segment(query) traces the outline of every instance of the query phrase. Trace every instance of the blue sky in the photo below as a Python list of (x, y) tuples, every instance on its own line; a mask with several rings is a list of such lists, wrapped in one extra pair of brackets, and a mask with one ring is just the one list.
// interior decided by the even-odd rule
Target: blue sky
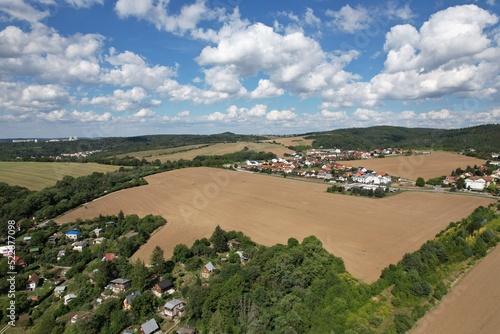
[(347, 1), (173, 0), (0, 0), (0, 138), (31, 137), (93, 137), (172, 133), (210, 134), (228, 131), (249, 134), (292, 134), (341, 128), (392, 125), (412, 127), (457, 128), (489, 123), (500, 123), (500, 6), (495, 0), (427, 2), (417, 1)]

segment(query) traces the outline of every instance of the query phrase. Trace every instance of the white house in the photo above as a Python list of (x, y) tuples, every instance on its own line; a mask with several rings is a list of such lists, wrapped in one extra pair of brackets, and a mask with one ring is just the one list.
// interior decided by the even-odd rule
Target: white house
[(164, 306), (164, 314), (168, 317), (173, 318), (176, 316), (180, 316), (184, 310), (184, 304), (182, 301), (175, 299), (172, 300), (167, 302)]
[(325, 172), (319, 172), (316, 177), (319, 179), (323, 179), (328, 180), (332, 179), (332, 174)]
[(54, 290), (54, 294), (58, 296), (62, 295), (65, 291), (66, 290), (66, 286), (57, 286)]
[(100, 233), (103, 229), (101, 228), (97, 228), (93, 230), (93, 231), (97, 238), (98, 236), (99, 238)]
[(487, 185), (485, 180), (477, 176), (473, 177), (472, 177), (465, 180), (465, 187), (468, 189), (476, 191), (483, 191), (486, 187)]
[(0, 246), (0, 252), (2, 256), (7, 257), (11, 254), (13, 254), (14, 250), (14, 246)]
[(247, 167), (256, 167), (260, 165), (262, 165), (258, 162), (253, 160), (247, 160), (246, 163)]
[(69, 301), (70, 302), (77, 297), (77, 295), (72, 293), (65, 295), (64, 298), (64, 305), (68, 305)]
[(88, 244), (86, 240), (81, 241), (77, 242), (76, 242), (72, 244), (73, 248), (73, 250), (82, 252), (81, 251), (88, 246)]
[(38, 275), (34, 274), (30, 275), (29, 276), (27, 282), (26, 289), (29, 290), (33, 291), (39, 286), (40, 282), (40, 278)]

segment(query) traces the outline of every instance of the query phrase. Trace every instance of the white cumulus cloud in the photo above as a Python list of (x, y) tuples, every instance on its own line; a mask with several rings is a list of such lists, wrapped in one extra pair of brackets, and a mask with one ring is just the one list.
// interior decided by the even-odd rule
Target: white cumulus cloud
[(115, 10), (120, 18), (133, 17), (145, 20), (153, 24), (158, 29), (181, 34), (189, 30), (194, 30), (201, 21), (213, 19), (219, 15), (221, 10), (212, 10), (206, 7), (204, 0), (198, 0), (191, 4), (186, 4), (180, 9), (179, 13), (172, 14), (168, 8), (169, 0), (163, 0), (155, 1), (149, 0), (118, 0), (115, 5)]
[(367, 9), (361, 6), (354, 8), (347, 4), (338, 11), (334, 11), (329, 9), (326, 11), (326, 15), (333, 18), (333, 26), (340, 30), (347, 31), (345, 32), (353, 33), (356, 31), (366, 29), (373, 20), (369, 13)]

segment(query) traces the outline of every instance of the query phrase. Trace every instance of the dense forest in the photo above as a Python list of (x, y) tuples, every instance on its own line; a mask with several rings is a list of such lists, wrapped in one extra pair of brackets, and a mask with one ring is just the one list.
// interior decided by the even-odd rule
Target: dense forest
[(313, 139), (313, 147), (337, 147), (345, 149), (371, 149), (393, 147), (411, 149), (437, 149), (464, 150), (471, 148), (482, 151), (500, 151), (500, 124), (490, 124), (461, 129), (449, 129), (411, 128), (388, 126), (377, 126), (365, 128), (356, 128), (342, 129), (324, 132), (309, 133), (305, 135), (307, 139)]

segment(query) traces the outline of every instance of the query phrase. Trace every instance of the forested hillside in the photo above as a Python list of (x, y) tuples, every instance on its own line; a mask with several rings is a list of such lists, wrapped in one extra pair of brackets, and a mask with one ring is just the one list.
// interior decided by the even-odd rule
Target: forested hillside
[(218, 227), (211, 238), (213, 250), (207, 240), (199, 240), (189, 249), (184, 245), (179, 245), (174, 252), (173, 260), (183, 262), (187, 270), (198, 269), (202, 259), (214, 261), (221, 266), (205, 285), (198, 279), (195, 283), (180, 289), (187, 300), (185, 319), (206, 333), (404, 333), (438, 301), (446, 294), (452, 282), (478, 259), (486, 255), (489, 248), (496, 246), (500, 230), (500, 219), (495, 208), (480, 207), (468, 217), (459, 222), (451, 224), (433, 240), (426, 242), (417, 252), (405, 254), (401, 261), (384, 269), (379, 280), (370, 285), (359, 282), (346, 271), (342, 259), (328, 253), (315, 236), (306, 237), (300, 244), (295, 238), (290, 238), (287, 245), (277, 245), (272, 247), (252, 246), (248, 239), (240, 239), (241, 247), (251, 260), (242, 265), (229, 254), (228, 261), (219, 263), (213, 251), (220, 246), (218, 252), (225, 252), (225, 241), (235, 238), (234, 232), (227, 232), (225, 240)]
[(337, 147), (345, 149), (368, 149), (394, 147), (410, 149), (439, 149), (462, 150), (472, 148), (483, 151), (496, 151), (500, 150), (500, 125), (496, 124), (492, 124), (460, 129), (449, 129), (409, 128), (389, 126), (378, 126), (366, 128), (358, 128), (342, 129), (325, 132), (319, 132), (309, 133), (305, 135), (306, 139), (313, 139), (313, 147)]

